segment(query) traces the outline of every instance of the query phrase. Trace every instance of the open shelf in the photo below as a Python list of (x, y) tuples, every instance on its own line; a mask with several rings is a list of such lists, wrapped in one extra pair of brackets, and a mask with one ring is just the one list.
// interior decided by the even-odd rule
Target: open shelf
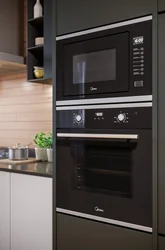
[[(33, 22), (39, 21), (37, 19), (39, 18), (35, 18), (33, 17), (34, 9), (34, 5), (36, 4), (36, 0), (27, 0), (27, 8), (28, 6), (27, 11), (27, 17), (28, 21), (27, 19), (28, 22), (32, 22), (35, 21)], [(44, 15), (44, 0), (40, 0), (41, 6), (42, 4), (43, 12), (43, 17)]]
[[(52, 17), (51, 13), (52, 5), (52, 0), (40, 0), (42, 7), (43, 12), (41, 16), (37, 18), (33, 18), (34, 16), (34, 6), (36, 2), (36, 0), (26, 0), (27, 8), (27, 80), (31, 82), (45, 83), (45, 81), (46, 81), (52, 77), (52, 41), (51, 37), (52, 35)], [(44, 78), (39, 79), (35, 78), (34, 73), (34, 66), (43, 67), (44, 69)], [(44, 37), (48, 38), (43, 40), (45, 40), (43, 45), (35, 45), (35, 39), (39, 37)]]
[[(44, 47), (40, 47), (36, 49), (32, 48), (29, 50), (28, 51), (27, 56), (28, 66), (27, 73), (28, 81), (33, 79), (38, 80), (38, 79), (36, 79), (34, 75), (34, 66), (39, 67), (44, 67), (43, 48)], [(41, 78), (43, 79), (45, 78)], [(39, 81), (40, 80), (41, 80), (40, 78)]]
[(28, 51), (32, 53), (37, 55), (42, 54), (43, 54), (43, 52), (44, 46), (42, 45), (37, 45), (39, 46), (35, 46), (28, 48)]
[(35, 38), (39, 37), (43, 37), (44, 35), (44, 31), (42, 26), (38, 26), (38, 28), (35, 27), (30, 24), (29, 23), (27, 29), (28, 27), (28, 48), (35, 47)]
[(42, 15), (41, 17), (30, 19), (28, 21), (29, 25), (30, 24), (37, 29), (38, 28), (43, 27), (44, 18)]
[(34, 79), (28, 79), (29, 82), (44, 83), (45, 85), (45, 83), (48, 84), (52, 84), (50, 83), (51, 77), (50, 79), (46, 78), (42, 78), (38, 79), (36, 78), (32, 78)]

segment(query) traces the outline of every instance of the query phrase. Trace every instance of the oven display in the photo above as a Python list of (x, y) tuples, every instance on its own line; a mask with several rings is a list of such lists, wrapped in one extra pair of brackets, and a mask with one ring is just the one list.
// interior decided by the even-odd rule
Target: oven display
[(99, 112), (94, 114), (98, 117), (102, 117), (103, 115), (103, 113), (101, 112)]

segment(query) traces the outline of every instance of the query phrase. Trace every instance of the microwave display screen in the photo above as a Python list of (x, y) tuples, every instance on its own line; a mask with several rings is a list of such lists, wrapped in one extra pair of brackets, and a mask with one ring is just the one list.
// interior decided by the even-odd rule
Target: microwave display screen
[(73, 57), (73, 84), (79, 84), (96, 82), (100, 82), (116, 80), (116, 49), (107, 49), (109, 50), (105, 50), (83, 54), (75, 55)]

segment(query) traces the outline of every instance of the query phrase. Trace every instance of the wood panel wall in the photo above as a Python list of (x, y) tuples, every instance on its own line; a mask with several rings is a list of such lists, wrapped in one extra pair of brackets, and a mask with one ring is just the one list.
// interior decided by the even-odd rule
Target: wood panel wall
[[(14, 75), (0, 77), (0, 147), (9, 146), (16, 144), (16, 143), (27, 144), (31, 142), (35, 134), (40, 131), (48, 132), (52, 130), (52, 86), (50, 81), (50, 85), (39, 84), (37, 83), (26, 82), (26, 74), (16, 74)], [(33, 143), (30, 147), (34, 147)]]

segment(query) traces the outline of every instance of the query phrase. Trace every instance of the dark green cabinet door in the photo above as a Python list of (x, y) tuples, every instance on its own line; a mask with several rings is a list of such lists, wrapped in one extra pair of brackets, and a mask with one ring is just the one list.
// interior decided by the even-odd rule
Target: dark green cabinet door
[(159, 237), (158, 246), (158, 250), (165, 250), (165, 237)]
[(96, 0), (57, 0), (57, 35), (59, 35), (73, 32), (103, 25), (111, 23), (139, 17), (153, 13), (155, 0)]
[(158, 0), (158, 10), (161, 11), (165, 11), (165, 0)]
[(145, 233), (114, 226), (97, 222), (95, 222), (88, 220), (60, 214), (57, 214), (57, 249), (60, 250), (111, 250), (109, 249), (118, 250), (152, 250), (152, 235)]
[(159, 224), (158, 222), (159, 227), (158, 229), (159, 233), (164, 234), (165, 236), (165, 107), (164, 109), (165, 103), (165, 14), (161, 14), (158, 18), (158, 150), (158, 202), (158, 216)]
[(17, 55), (19, 56), (23, 56), (24, 52), (24, 5), (24, 1), (20, 0), (0, 0), (0, 52)]

